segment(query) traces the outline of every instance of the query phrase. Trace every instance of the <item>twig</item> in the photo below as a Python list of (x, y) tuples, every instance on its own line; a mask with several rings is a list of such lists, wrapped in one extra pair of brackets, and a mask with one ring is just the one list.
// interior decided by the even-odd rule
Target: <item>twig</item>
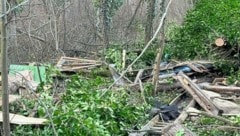
[[(133, 22), (133, 20), (134, 20), (137, 13), (140, 7), (142, 2), (144, 1), (142, 0), (140, 0), (134, 12), (133, 16), (132, 16), (130, 21), (128, 25), (127, 26), (127, 31), (129, 29)], [(128, 33), (127, 32), (127, 34), (128, 34)]]
[(26, 0), (21, 3), (10, 9), (7, 9), (9, 10), (5, 13), (0, 15), (2, 16), (0, 16), (1, 18), (4, 17), (6, 15), (7, 15), (12, 11), (26, 4), (32, 0)]

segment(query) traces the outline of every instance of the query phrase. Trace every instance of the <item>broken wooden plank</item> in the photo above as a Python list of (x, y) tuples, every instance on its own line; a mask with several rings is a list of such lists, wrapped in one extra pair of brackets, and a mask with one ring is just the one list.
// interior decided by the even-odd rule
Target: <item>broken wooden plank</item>
[[(174, 125), (178, 124), (177, 125), (181, 124), (185, 121), (188, 116), (187, 109), (194, 106), (195, 105), (195, 101), (193, 100), (191, 100), (189, 104), (187, 106), (181, 113), (176, 120), (172, 123), (164, 126), (162, 130), (163, 130), (164, 135), (170, 135), (168, 134), (176, 135), (177, 131), (176, 133), (173, 128), (177, 126)], [(185, 128), (184, 128), (181, 126), (182, 129), (187, 129)]]
[(180, 72), (177, 76), (177, 78), (180, 82), (183, 88), (191, 94), (194, 100), (196, 100), (196, 101), (203, 109), (212, 114), (217, 115), (219, 112), (219, 110), (205, 94), (195, 83), (191, 81), (191, 79), (182, 72)]
[(58, 62), (57, 61), (56, 67), (60, 69), (60, 71), (74, 71), (72, 72), (76, 71), (86, 68), (92, 68), (102, 65), (102, 62), (101, 61), (93, 60), (84, 59), (78, 58), (65, 57), (61, 57)]
[(178, 123), (174, 123), (170, 125), (162, 130), (163, 136), (176, 136), (179, 132), (180, 130), (184, 131), (182, 132), (184, 136), (195, 136), (197, 135), (190, 130), (183, 126), (182, 124)]
[[(49, 120), (45, 119), (39, 118), (26, 117), (21, 115), (15, 114), (10, 113), (9, 116), (10, 122), (11, 124), (26, 125), (39, 125), (43, 124)], [(1, 110), (0, 112), (0, 122), (2, 122), (3, 121), (2, 112)]]
[(199, 86), (203, 89), (204, 89), (220, 93), (228, 94), (231, 93), (240, 93), (240, 87), (232, 86), (226, 86), (214, 85), (206, 84), (202, 84)]
[(187, 109), (191, 107), (194, 107), (195, 103), (194, 99), (193, 101), (192, 99), (189, 104), (187, 106), (181, 113), (178, 117), (174, 122), (174, 123), (178, 123), (182, 124), (186, 119), (188, 116)]
[(137, 131), (130, 133), (129, 132), (129, 136), (143, 136), (148, 133), (146, 132), (151, 129), (152, 126), (153, 128), (154, 124), (157, 124), (155, 123), (159, 121), (159, 115), (157, 115), (153, 118), (144, 126), (138, 131)]
[(98, 62), (100, 61), (87, 59), (80, 58), (66, 57), (61, 57), (61, 59), (72, 61), (76, 61), (87, 62)]

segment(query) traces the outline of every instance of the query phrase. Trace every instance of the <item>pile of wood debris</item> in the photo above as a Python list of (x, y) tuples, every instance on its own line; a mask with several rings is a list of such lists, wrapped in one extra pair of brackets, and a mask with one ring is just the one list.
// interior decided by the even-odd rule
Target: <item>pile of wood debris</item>
[[(8, 79), (9, 93), (10, 93), (9, 98), (9, 103), (12, 103), (17, 101), (22, 98), (31, 97), (30, 99), (38, 99), (36, 92), (35, 92), (40, 82), (36, 82), (34, 79), (35, 74), (41, 78), (41, 75), (39, 70), (38, 68), (37, 73), (34, 73), (33, 69), (29, 70), (25, 70), (13, 69), (10, 66), (10, 70), (15, 71), (10, 74), (9, 75)], [(99, 66), (102, 65), (102, 62), (94, 60), (66, 57), (61, 57), (58, 62), (56, 66), (61, 72), (77, 72), (83, 69), (91, 69)], [(23, 125), (30, 124), (43, 124), (48, 121), (46, 120), (48, 119), (38, 118), (34, 118), (33, 116), (35, 115), (29, 115), (31, 116), (27, 117), (21, 115), (15, 114), (10, 113), (10, 123), (15, 124)], [(13, 68), (24, 67), (28, 67), (28, 65), (17, 65)], [(0, 110), (0, 122), (2, 122), (2, 113)], [(0, 108), (2, 105), (2, 100), (0, 100)]]
[[(223, 122), (229, 126), (234, 126), (230, 128), (239, 129), (239, 127), (231, 121), (224, 117), (227, 115), (240, 115), (240, 90), (239, 83), (236, 83), (235, 86), (230, 86), (226, 84), (226, 79), (224, 78), (215, 77), (211, 75), (211, 79), (206, 80), (206, 77), (215, 72), (212, 62), (200, 61), (192, 61), (194, 62), (174, 63), (170, 63), (163, 65), (160, 69), (159, 79), (157, 89), (158, 91), (179, 89), (183, 90), (182, 94), (169, 103), (169, 107), (165, 107), (164, 109), (159, 108), (150, 121), (138, 130), (129, 130), (129, 136), (142, 136), (148, 134), (172, 136), (177, 134), (179, 130), (184, 130), (184, 135), (189, 136), (196, 135), (188, 129), (183, 124), (187, 117), (203, 115), (215, 118)], [(130, 87), (134, 90), (138, 90), (143, 91), (143, 83), (151, 81), (153, 75), (152, 73), (153, 69), (149, 68), (135, 71), (131, 71), (131, 76), (134, 75), (135, 79), (133, 80), (129, 80), (129, 76), (128, 78), (117, 72), (113, 65), (109, 65), (109, 69), (115, 82), (118, 86)], [(61, 72), (77, 72), (84, 69), (91, 69), (102, 65), (101, 61), (83, 59), (66, 57), (61, 57), (56, 66)], [(31, 72), (27, 71), (21, 73), (22, 78), (12, 78), (15, 80), (10, 80), (9, 83), (15, 91), (16, 86), (11, 85), (18, 83), (17, 89), (24, 87), (31, 91), (35, 90), (36, 87), (29, 87), (29, 84), (33, 85)], [(42, 124), (48, 120), (19, 116), (10, 114), (13, 116), (11, 123), (20, 124)], [(173, 84), (169, 84), (163, 81), (168, 78), (172, 78), (176, 80)], [(172, 110), (175, 114), (167, 119), (163, 117), (165, 113), (169, 114)], [(10, 101), (14, 101), (20, 98), (19, 97), (11, 96), (10, 94)], [(183, 102), (188, 105), (181, 109), (177, 107)], [(182, 97), (187, 95), (188, 99), (184, 98)], [(13, 100), (11, 98), (14, 97)], [(28, 120), (28, 122), (24, 121)]]
[(56, 66), (60, 71), (65, 72), (76, 72), (83, 69), (91, 69), (102, 65), (102, 62), (100, 61), (85, 59), (76, 58), (68, 57), (61, 57), (57, 63)]
[[(184, 130), (185, 136), (189, 136), (196, 135), (188, 129), (183, 125), (184, 121), (189, 117), (203, 115), (214, 118), (223, 122), (229, 126), (225, 127), (233, 126), (231, 128), (238, 130), (240, 129), (235, 123), (231, 121), (223, 116), (230, 116), (240, 115), (240, 88), (238, 84), (230, 86), (226, 84), (226, 78), (215, 77), (211, 75), (211, 79), (206, 80), (210, 74), (214, 73), (215, 70), (211, 62), (199, 62), (189, 62), (181, 63), (173, 65), (165, 65), (165, 67), (161, 68), (159, 77), (158, 90), (180, 89), (184, 90), (182, 94), (173, 100), (169, 105), (175, 106), (173, 105), (179, 106), (181, 100), (183, 100), (182, 95), (187, 95), (190, 99), (183, 99), (189, 104), (182, 110), (178, 109), (179, 113), (178, 117), (171, 120), (166, 121), (162, 114), (167, 111), (159, 108), (157, 114), (144, 126), (139, 130), (129, 130), (129, 136), (142, 136), (148, 134), (171, 136), (175, 136), (179, 130)], [(134, 87), (134, 89), (142, 90), (142, 82), (149, 81), (153, 75), (148, 73), (152, 69), (139, 70), (136, 76), (135, 81), (131, 81), (126, 77), (121, 77), (111, 65), (110, 68), (114, 79), (118, 85)], [(172, 85), (166, 84), (161, 81), (170, 77), (176, 80)], [(172, 110), (170, 106), (167, 112)]]

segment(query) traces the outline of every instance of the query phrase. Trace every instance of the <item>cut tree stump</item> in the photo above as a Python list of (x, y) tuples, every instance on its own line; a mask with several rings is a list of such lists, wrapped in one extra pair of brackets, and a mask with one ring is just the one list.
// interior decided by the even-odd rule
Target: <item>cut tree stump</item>
[(215, 45), (219, 47), (226, 46), (226, 41), (222, 38), (217, 38), (215, 41)]

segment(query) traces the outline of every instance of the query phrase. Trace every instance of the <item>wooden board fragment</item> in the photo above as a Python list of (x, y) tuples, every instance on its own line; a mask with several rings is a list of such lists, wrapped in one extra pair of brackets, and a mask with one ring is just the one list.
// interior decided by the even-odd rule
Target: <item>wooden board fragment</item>
[(170, 125), (164, 129), (163, 128), (162, 134), (163, 132), (163, 136), (176, 136), (179, 132), (180, 131), (182, 130), (184, 132), (182, 132), (184, 136), (195, 136), (197, 135), (190, 130), (185, 127), (183, 127), (185, 126), (179, 123), (174, 123)]
[(151, 119), (148, 123), (139, 130), (139, 132), (133, 132), (128, 135), (131, 136), (145, 136), (143, 135), (147, 134), (147, 130), (150, 130), (153, 126), (154, 128), (154, 126), (159, 120), (159, 115), (156, 115), (155, 117)]
[(205, 84), (201, 86), (203, 87), (201, 88), (208, 90), (220, 93), (226, 93), (224, 94), (235, 93), (240, 93), (240, 87), (231, 86), (227, 86), (213, 85)]
[(174, 122), (175, 123), (180, 123), (180, 124), (184, 122), (187, 118), (188, 116), (187, 109), (191, 107), (194, 107), (195, 103), (194, 99), (193, 101), (192, 99), (189, 104), (187, 106), (181, 113), (178, 117)]
[[(47, 123), (47, 119), (38, 118), (26, 117), (21, 115), (15, 114), (11, 114), (10, 112), (9, 116), (10, 122), (11, 124), (26, 125), (40, 125), (45, 123), (46, 121)], [(0, 112), (0, 122), (1, 122), (3, 121), (2, 112), (1, 110)]]
[(191, 79), (182, 72), (180, 72), (177, 76), (177, 78), (180, 82), (183, 88), (190, 93), (195, 101), (205, 110), (209, 113), (216, 115), (219, 113), (219, 110), (205, 94), (195, 83), (191, 81)]

